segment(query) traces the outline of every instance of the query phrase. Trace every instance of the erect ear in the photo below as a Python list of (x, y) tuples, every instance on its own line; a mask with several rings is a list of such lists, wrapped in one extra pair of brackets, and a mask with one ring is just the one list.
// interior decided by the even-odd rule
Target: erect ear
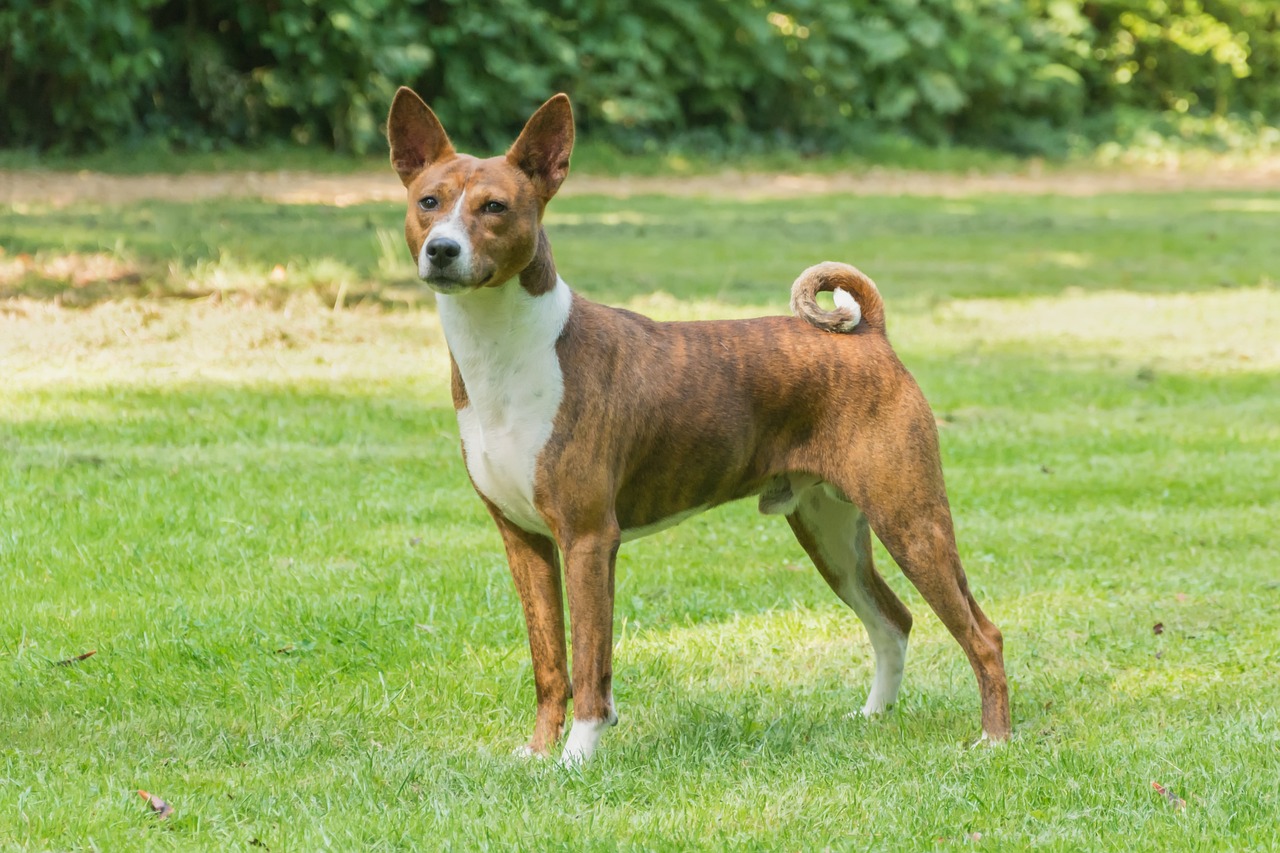
[(392, 164), (406, 187), (427, 166), (437, 161), (453, 156), (455, 152), (441, 123), (432, 111), (415, 92), (406, 87), (400, 87), (396, 93), (389, 114), (387, 129)]
[(572, 110), (568, 96), (560, 93), (547, 100), (530, 118), (518, 138), (507, 153), (506, 159), (530, 178), (544, 203), (552, 198), (568, 174), (570, 157), (574, 140), (574, 128)]

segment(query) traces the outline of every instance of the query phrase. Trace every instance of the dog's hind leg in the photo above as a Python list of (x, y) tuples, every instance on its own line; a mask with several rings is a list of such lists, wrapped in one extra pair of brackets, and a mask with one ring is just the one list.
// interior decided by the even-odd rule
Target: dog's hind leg
[[(958, 556), (949, 512), (944, 504), (935, 515), (921, 507), (911, 523), (899, 529), (887, 524), (884, 533), (877, 531), (883, 543), (908, 578), (938, 615), (965, 652), (977, 679), (981, 698), (983, 734), (988, 740), (1005, 741), (1011, 734), (1009, 699), (1003, 656), (1003, 639), (1000, 631), (985, 615), (974, 599)], [(879, 516), (873, 513), (870, 517), (874, 524)]]
[(1001, 742), (1011, 735), (1010, 711), (1001, 632), (986, 616), (973, 598), (957, 551), (952, 518), (943, 483), (932, 422), (923, 418), (916, 422), (924, 426), (901, 433), (906, 441), (880, 443), (855, 459), (838, 485), (862, 508), (872, 528), (900, 568), (941, 620), (966, 654), (977, 679), (982, 705), (982, 724), (985, 737)]
[(871, 689), (862, 711), (867, 716), (881, 713), (896, 701), (904, 670), (908, 636), (912, 625), (911, 614), (874, 568), (868, 522), (860, 510), (825, 484), (808, 488), (799, 494), (797, 506), (787, 517), (795, 535), (833, 591), (852, 608), (866, 628), (875, 654), (875, 673)]

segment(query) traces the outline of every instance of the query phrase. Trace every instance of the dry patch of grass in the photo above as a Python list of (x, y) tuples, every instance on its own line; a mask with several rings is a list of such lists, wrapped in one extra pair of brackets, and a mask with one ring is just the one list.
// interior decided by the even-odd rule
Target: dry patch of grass
[(418, 374), (447, 363), (442, 336), (434, 312), (384, 311), (366, 306), (335, 311), (312, 294), (302, 293), (277, 306), (245, 298), (155, 301), (137, 300), (102, 302), (84, 309), (73, 309), (48, 302), (28, 299), (0, 302), (0, 364), (10, 385), (32, 387), (52, 383), (89, 387), (148, 384), (199, 379), (261, 382), (315, 380), (339, 381), (377, 376), (384, 380)]
[[(1195, 190), (1262, 190), (1280, 188), (1280, 158), (1267, 157), (1234, 163), (1222, 160), (1200, 163), (1124, 163), (1120, 169), (1047, 169), (1033, 160), (1020, 169), (995, 173), (922, 171), (889, 167), (813, 172), (765, 172), (725, 170), (709, 174), (646, 176), (637, 175), (575, 174), (566, 184), (562, 195), (604, 195), (623, 198), (639, 195), (748, 199), (782, 199), (834, 194), (862, 196), (895, 195), (962, 197), (993, 194), (1046, 194), (1090, 196), (1120, 192), (1165, 193)], [(0, 205), (64, 207), (90, 198), (124, 204), (147, 200), (197, 201), (216, 198), (255, 198), (285, 204), (348, 206), (372, 202), (403, 202), (405, 192), (389, 168), (344, 174), (330, 174), (300, 171), (240, 172), (225, 171), (174, 175), (117, 175), (89, 171), (67, 172), (34, 170), (0, 171)]]
[[(306, 380), (420, 376), (432, 372), (446, 382), (447, 352), (435, 310), (387, 310), (369, 304), (337, 309), (312, 292), (301, 292), (275, 304), (242, 296), (179, 300), (131, 300), (102, 302), (80, 310), (33, 298), (0, 302), (0, 363), (10, 384), (31, 385), (54, 382), (93, 386), (222, 377), (268, 381), (283, 375)], [(903, 352), (939, 355), (1035, 349), (1048, 357), (1086, 363), (1124, 363), (1166, 371), (1222, 374), (1280, 372), (1280, 289), (1251, 288), (1190, 293), (1152, 294), (1105, 292), (1022, 299), (956, 299), (922, 311), (903, 310), (889, 315), (891, 337)], [(742, 318), (777, 312), (775, 308), (704, 300), (683, 301), (661, 291), (628, 301), (624, 306), (660, 320)]]
[(1061, 296), (1020, 299), (970, 299), (945, 302), (928, 315), (903, 320), (897, 326), (905, 339), (931, 342), (931, 346), (950, 351), (1034, 347), (1046, 355), (1086, 361), (1123, 361), (1177, 371), (1219, 373), (1280, 371), (1280, 291), (1272, 287), (1162, 294), (1072, 291)]
[(85, 253), (77, 252), (41, 252), (33, 254), (23, 253), (9, 255), (0, 245), (0, 294), (18, 291), (24, 283), (33, 280), (41, 281), (51, 287), (83, 288), (90, 285), (104, 284), (138, 283), (142, 276), (138, 265), (114, 253), (100, 252)]

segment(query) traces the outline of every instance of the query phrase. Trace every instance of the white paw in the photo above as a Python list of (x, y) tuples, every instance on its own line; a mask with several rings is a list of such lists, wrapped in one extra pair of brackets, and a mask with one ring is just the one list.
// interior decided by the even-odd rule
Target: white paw
[(559, 759), (558, 764), (561, 768), (570, 770), (581, 768), (586, 762), (589, 756), (576, 752), (571, 753), (566, 750)]
[[(610, 719), (604, 720), (574, 720), (560, 760), (561, 766), (568, 768), (579, 767), (589, 759), (596, 749), (604, 730), (612, 724)], [(611, 715), (612, 721), (616, 721), (616, 715)]]
[(512, 755), (513, 757), (521, 759), (528, 759), (538, 757), (536, 753), (527, 745), (522, 745), (513, 750)]
[(883, 716), (893, 707), (893, 703), (868, 701), (859, 711), (850, 712), (847, 716), (852, 719), (865, 719), (869, 720), (879, 718)]
[(984, 730), (981, 735), (969, 748), (983, 747), (992, 748), (1000, 748), (1005, 746), (1008, 742), (1008, 738), (995, 738), (991, 736)]

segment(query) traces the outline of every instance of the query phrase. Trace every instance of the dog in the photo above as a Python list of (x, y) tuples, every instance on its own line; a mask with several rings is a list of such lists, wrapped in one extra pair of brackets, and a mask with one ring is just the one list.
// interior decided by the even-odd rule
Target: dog
[[(517, 752), (546, 756), (562, 737), (570, 698), (574, 717), (560, 760), (569, 766), (587, 760), (617, 716), (611, 690), (615, 567), (618, 546), (727, 501), (757, 495), (761, 513), (783, 515), (826, 582), (865, 624), (875, 656), (874, 678), (861, 714), (877, 715), (895, 703), (903, 673), (911, 615), (872, 565), (872, 530), (964, 650), (977, 678), (984, 738), (1004, 741), (1012, 732), (1001, 633), (974, 601), (958, 556), (931, 408), (886, 339), (883, 302), (874, 282), (849, 265), (823, 262), (804, 271), (791, 288), (792, 317), (663, 323), (579, 297), (558, 275), (542, 219), (546, 207), (568, 174), (575, 127), (568, 97), (558, 93), (534, 112), (505, 156), (482, 159), (456, 152), (438, 118), (415, 92), (401, 87), (393, 100), (387, 128), (393, 166), (407, 190), (406, 239), (420, 276), (434, 291), (451, 358), (451, 387), (466, 469), (501, 536), (526, 621), (538, 704), (532, 738)], [(567, 662), (563, 604), (565, 590), (571, 619), (572, 679)], [(834, 311), (817, 304), (819, 292), (832, 292)]]

